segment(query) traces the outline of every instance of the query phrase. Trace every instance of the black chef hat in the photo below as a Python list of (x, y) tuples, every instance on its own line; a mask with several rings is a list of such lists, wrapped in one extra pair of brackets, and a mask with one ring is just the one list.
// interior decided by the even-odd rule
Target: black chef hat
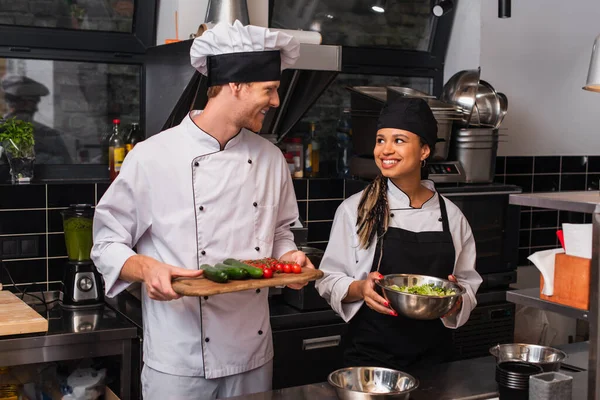
[(10, 96), (24, 98), (22, 97), (32, 98), (36, 98), (48, 95), (49, 91), (46, 86), (28, 77), (19, 75), (7, 74), (1, 79), (0, 84), (6, 96)]
[(426, 144), (433, 150), (437, 140), (437, 122), (427, 102), (420, 98), (398, 97), (385, 103), (378, 120), (377, 129), (390, 128), (405, 130), (413, 133), (421, 137)]

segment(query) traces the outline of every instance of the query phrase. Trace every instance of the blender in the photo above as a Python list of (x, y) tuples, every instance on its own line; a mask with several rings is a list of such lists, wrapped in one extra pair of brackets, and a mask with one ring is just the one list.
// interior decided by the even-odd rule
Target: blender
[(92, 229), (94, 210), (90, 204), (74, 204), (62, 212), (64, 233), (68, 257), (68, 261), (64, 279), (63, 300), (62, 305), (66, 308), (82, 308), (102, 306), (104, 298), (101, 276), (92, 262), (90, 255), (93, 243), (93, 234)]

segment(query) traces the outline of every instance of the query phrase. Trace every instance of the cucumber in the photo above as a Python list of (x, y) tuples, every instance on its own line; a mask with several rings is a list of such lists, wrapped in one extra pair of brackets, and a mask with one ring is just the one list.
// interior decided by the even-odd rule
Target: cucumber
[(226, 283), (228, 280), (228, 275), (224, 272), (211, 266), (207, 264), (203, 264), (199, 269), (203, 270), (203, 275), (208, 279), (214, 282), (221, 283)]
[(249, 278), (249, 273), (244, 269), (221, 263), (219, 263), (214, 266), (215, 269), (222, 271), (226, 274), (229, 279), (238, 280), (243, 280)]
[(255, 279), (259, 279), (263, 277), (263, 270), (260, 268), (255, 267), (244, 263), (240, 261), (230, 258), (223, 261), (223, 265), (224, 264), (236, 267), (243, 269), (247, 271), (251, 278)]

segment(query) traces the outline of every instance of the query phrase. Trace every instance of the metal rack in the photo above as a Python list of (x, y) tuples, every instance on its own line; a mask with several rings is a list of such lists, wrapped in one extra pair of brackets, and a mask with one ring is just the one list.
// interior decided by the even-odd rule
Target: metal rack
[(592, 238), (592, 261), (590, 289), (590, 310), (586, 311), (545, 301), (539, 298), (539, 291), (533, 290), (522, 290), (507, 294), (507, 300), (516, 303), (552, 311), (566, 316), (585, 320), (589, 322), (590, 337), (588, 375), (588, 400), (600, 400), (600, 355), (599, 351), (600, 339), (600, 321), (599, 317), (600, 305), (600, 191), (579, 191), (577, 192), (535, 193), (523, 194), (514, 194), (509, 196), (509, 203), (515, 205), (592, 214), (593, 233)]

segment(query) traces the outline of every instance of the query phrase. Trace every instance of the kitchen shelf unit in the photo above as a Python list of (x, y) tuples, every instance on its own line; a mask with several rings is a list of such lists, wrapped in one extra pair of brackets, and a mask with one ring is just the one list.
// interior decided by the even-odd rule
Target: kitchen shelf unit
[(600, 320), (600, 230), (600, 191), (575, 191), (571, 192), (532, 193), (522, 194), (513, 194), (509, 196), (509, 204), (515, 205), (591, 214), (593, 227), (592, 242), (592, 262), (590, 288), (590, 311), (581, 310), (545, 301), (539, 298), (539, 289), (520, 290), (513, 293), (507, 292), (507, 300), (513, 302), (552, 311), (569, 317), (583, 319), (589, 322), (590, 337), (589, 344), (588, 387), (588, 400), (600, 400), (600, 328), (599, 324)]

